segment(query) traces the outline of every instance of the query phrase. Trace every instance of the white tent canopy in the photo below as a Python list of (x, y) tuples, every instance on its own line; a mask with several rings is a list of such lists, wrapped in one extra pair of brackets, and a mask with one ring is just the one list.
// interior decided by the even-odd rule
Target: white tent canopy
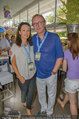
[[(5, 24), (3, 23), (6, 23), (6, 21), (11, 21), (8, 19), (4, 18), (4, 11), (3, 9), (5, 5), (6, 5), (10, 6), (11, 10), (11, 14), (12, 18), (11, 20), (13, 20), (18, 19), (15, 21), (19, 22), (24, 21), (29, 21), (29, 18), (31, 21), (32, 16), (37, 13), (43, 14), (51, 11), (54, 12), (51, 14), (55, 13), (55, 8), (56, 4), (55, 6), (56, 1), (57, 1), (57, 7), (61, 7), (62, 3), (61, 4), (60, 0), (4, 0), (0, 0), (0, 24), (1, 26)], [(55, 15), (54, 16), (55, 18)]]
[(0, 0), (0, 25), (2, 25), (2, 23), (6, 20), (8, 19), (4, 18), (4, 6), (6, 5), (10, 6), (11, 10), (11, 16), (15, 15), (18, 11), (22, 9), (27, 5), (28, 5), (35, 0)]

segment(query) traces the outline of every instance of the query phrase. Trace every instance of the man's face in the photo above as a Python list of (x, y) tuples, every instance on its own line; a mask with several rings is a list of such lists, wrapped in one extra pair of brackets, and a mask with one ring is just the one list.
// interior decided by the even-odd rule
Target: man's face
[(35, 30), (38, 34), (43, 33), (44, 32), (46, 27), (46, 23), (42, 17), (40, 16), (36, 16), (35, 18), (34, 16), (32, 23)]
[(6, 37), (6, 39), (10, 40), (9, 39), (9, 34), (7, 34)]
[(14, 35), (11, 39), (14, 44), (15, 42), (15, 37)]

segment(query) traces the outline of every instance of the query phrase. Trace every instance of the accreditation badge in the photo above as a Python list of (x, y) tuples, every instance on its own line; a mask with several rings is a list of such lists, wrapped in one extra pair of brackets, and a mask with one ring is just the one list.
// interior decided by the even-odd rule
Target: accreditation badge
[(30, 70), (30, 71), (34, 70), (34, 63), (32, 62), (31, 61), (28, 65), (28, 66)]
[(41, 53), (40, 52), (36, 52), (35, 59), (37, 61), (41, 60), (40, 59)]

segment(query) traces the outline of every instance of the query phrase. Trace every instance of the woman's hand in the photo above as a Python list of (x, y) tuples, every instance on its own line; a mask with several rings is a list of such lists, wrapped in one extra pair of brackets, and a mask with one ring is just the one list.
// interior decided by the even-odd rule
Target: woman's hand
[(21, 83), (25, 83), (25, 78), (22, 76), (20, 76), (19, 79), (21, 82)]

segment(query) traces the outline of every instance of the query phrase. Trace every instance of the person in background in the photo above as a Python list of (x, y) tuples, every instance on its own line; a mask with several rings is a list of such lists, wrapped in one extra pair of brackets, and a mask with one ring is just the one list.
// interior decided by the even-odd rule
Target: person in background
[(11, 47), (14, 43), (15, 45), (16, 40), (15, 35), (12, 35), (11, 38)]
[[(55, 33), (48, 32), (46, 28), (46, 22), (43, 16), (39, 14), (37, 14), (33, 16), (32, 20), (32, 24), (34, 28), (37, 33), (32, 37), (32, 40), (34, 48), (34, 52), (35, 60), (37, 75), (37, 86), (39, 101), (41, 106), (41, 110), (38, 113), (38, 115), (43, 114), (47, 114), (47, 116), (51, 116), (53, 114), (53, 110), (55, 102), (56, 95), (57, 83), (57, 73), (60, 66), (62, 62), (63, 58), (63, 52), (61, 42), (59, 36)], [(46, 87), (47, 86), (48, 99), (48, 103), (47, 105), (46, 98)]]
[[(13, 44), (14, 45), (16, 46), (16, 39), (15, 35), (12, 35), (11, 38), (11, 48)], [(12, 53), (10, 49), (9, 54), (10, 56)], [(11, 65), (11, 60), (10, 63)]]
[(18, 80), (18, 84), (21, 90), (21, 100), (24, 106), (26, 107), (27, 115), (31, 115), (31, 108), (34, 92), (36, 84), (36, 71), (34, 61), (33, 47), (31, 41), (31, 28), (29, 24), (30, 23), (25, 22), (21, 22), (23, 23), (20, 23), (18, 27), (16, 41), (16, 45), (14, 44), (12, 45), (11, 52), (12, 52), (11, 59), (12, 66), (17, 76)]
[[(15, 35), (12, 35), (10, 40), (11, 40), (10, 45), (12, 48), (13, 43), (14, 45), (16, 41)], [(9, 57), (9, 64), (11, 64), (11, 57)], [(9, 51), (9, 55), (11, 55), (11, 51)]]
[(62, 43), (63, 53), (65, 50), (65, 41), (62, 41)]
[(0, 36), (0, 53), (2, 54), (6, 54), (7, 56), (10, 49), (10, 45), (8, 41), (8, 40), (5, 39), (1, 37), (1, 33)]
[(10, 43), (9, 34), (7, 32), (5, 35), (5, 39), (8, 40), (9, 44)]
[(77, 92), (79, 89), (79, 41), (78, 34), (76, 33), (71, 33), (73, 34), (68, 34), (69, 37), (71, 35), (70, 39), (68, 36), (68, 39), (69, 49), (67, 49), (64, 53), (63, 69), (63, 71), (64, 71), (66, 72), (67, 70), (67, 78), (65, 80), (65, 88), (66, 94), (64, 99), (63, 100), (62, 102), (60, 98), (57, 99), (57, 100), (61, 107), (64, 108), (65, 105), (69, 100), (70, 104), (70, 110), (72, 115), (78, 115), (77, 106)]

